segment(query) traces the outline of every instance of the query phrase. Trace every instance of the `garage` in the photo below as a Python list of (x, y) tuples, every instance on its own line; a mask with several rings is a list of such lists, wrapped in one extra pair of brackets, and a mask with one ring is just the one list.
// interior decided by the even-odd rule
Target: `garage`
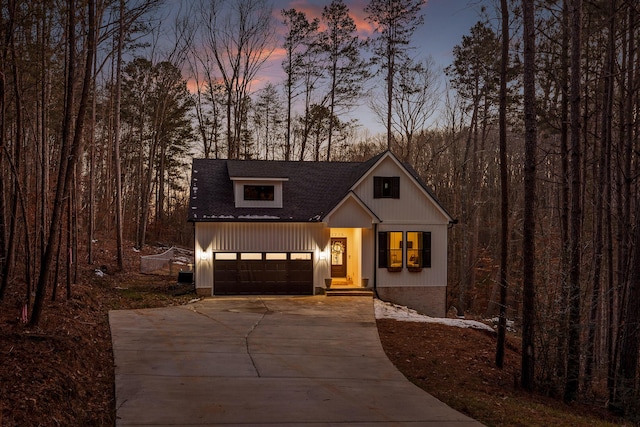
[(313, 264), (312, 253), (216, 253), (214, 264), (214, 295), (313, 295)]

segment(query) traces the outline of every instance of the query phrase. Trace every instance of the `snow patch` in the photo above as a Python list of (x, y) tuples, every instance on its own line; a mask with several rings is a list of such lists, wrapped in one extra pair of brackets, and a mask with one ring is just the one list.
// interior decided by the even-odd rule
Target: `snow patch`
[(281, 218), (277, 216), (263, 215), (242, 215), (237, 218), (242, 219), (257, 219), (255, 220), (261, 219), (259, 220), (269, 219), (276, 220)]
[(492, 327), (481, 322), (471, 320), (444, 318), (436, 318), (424, 315), (419, 313), (414, 310), (407, 307), (394, 304), (375, 299), (374, 301), (375, 315), (376, 319), (389, 319), (408, 322), (412, 322), (435, 323), (462, 328), (471, 328), (494, 332)]
[[(508, 320), (507, 318), (506, 323), (506, 329), (511, 332), (516, 332), (515, 325), (515, 324), (513, 320)], [(494, 317), (490, 319), (485, 319), (485, 321), (490, 322), (495, 326), (493, 327), (497, 329), (499, 321), (499, 317)]]

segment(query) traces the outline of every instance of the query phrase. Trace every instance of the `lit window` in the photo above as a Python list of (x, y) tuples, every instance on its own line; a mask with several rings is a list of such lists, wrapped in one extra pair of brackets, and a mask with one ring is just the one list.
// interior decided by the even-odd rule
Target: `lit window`
[(403, 258), (403, 232), (378, 232), (378, 268), (387, 268), (391, 271), (400, 271), (404, 265)]
[(311, 260), (312, 258), (312, 254), (310, 253), (291, 253), (290, 255), (290, 259), (293, 260)]
[(411, 271), (419, 271), (423, 268), (431, 268), (431, 232), (406, 232), (406, 238), (403, 242), (403, 232), (378, 232), (378, 268), (386, 268), (390, 271), (399, 271), (405, 266)]
[(407, 260), (407, 267), (411, 269), (431, 268), (431, 232), (407, 232), (407, 254), (406, 252)]
[(243, 260), (261, 260), (262, 258), (262, 253), (241, 253), (240, 255), (240, 259)]
[(266, 253), (265, 255), (265, 259), (268, 260), (286, 260), (287, 258), (287, 254), (285, 253)]
[(235, 253), (216, 253), (215, 255), (215, 259), (218, 260), (236, 260), (237, 258), (237, 254)]

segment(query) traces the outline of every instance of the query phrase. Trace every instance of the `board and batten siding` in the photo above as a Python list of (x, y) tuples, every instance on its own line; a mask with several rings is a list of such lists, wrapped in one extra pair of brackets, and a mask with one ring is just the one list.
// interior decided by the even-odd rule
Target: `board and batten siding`
[(431, 268), (424, 268), (419, 272), (410, 272), (406, 267), (406, 252), (404, 256), (404, 266), (400, 272), (390, 272), (385, 268), (377, 268), (377, 285), (380, 287), (391, 287), (395, 286), (416, 287), (443, 286), (447, 286), (447, 241), (448, 225), (411, 225), (401, 224), (385, 223), (380, 225), (378, 231), (383, 232), (411, 232), (430, 231), (432, 248), (431, 251)]
[(322, 250), (327, 250), (330, 239), (330, 231), (321, 223), (256, 223), (232, 222), (225, 223), (205, 222), (197, 222), (195, 226), (195, 278), (196, 288), (213, 288), (213, 265), (214, 253), (219, 252), (298, 252), (313, 253), (314, 269), (314, 284), (319, 285), (329, 272), (328, 260), (329, 256), (328, 251), (322, 260), (320, 256)]
[[(382, 223), (389, 221), (419, 224), (449, 224), (449, 218), (438, 209), (437, 204), (432, 202), (422, 189), (404, 169), (399, 167), (391, 158), (387, 158), (369, 172), (368, 176), (355, 187), (354, 191), (361, 200), (380, 218)], [(400, 176), (400, 199), (382, 198), (374, 198), (374, 176)]]
[[(449, 223), (450, 219), (410, 175), (391, 158), (387, 157), (368, 173), (367, 177), (360, 182), (353, 190), (357, 195), (376, 215), (382, 221), (378, 225), (378, 231), (412, 232), (431, 231), (432, 257), (432, 267), (423, 269), (419, 272), (410, 272), (406, 267), (406, 258), (404, 262), (405, 266), (400, 272), (390, 272), (385, 268), (377, 268), (377, 259), (375, 266), (377, 287), (447, 287), (447, 244)], [(374, 176), (390, 177), (395, 175), (400, 177), (400, 199), (384, 198), (374, 198)], [(378, 236), (372, 236), (375, 240)]]

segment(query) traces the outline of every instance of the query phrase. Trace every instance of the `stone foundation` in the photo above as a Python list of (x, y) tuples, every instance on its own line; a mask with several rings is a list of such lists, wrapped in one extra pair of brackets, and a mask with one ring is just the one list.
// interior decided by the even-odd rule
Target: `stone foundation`
[(415, 310), (420, 313), (433, 317), (445, 317), (446, 313), (446, 286), (435, 287), (431, 286), (429, 287), (377, 287), (377, 294), (381, 300), (408, 307)]

